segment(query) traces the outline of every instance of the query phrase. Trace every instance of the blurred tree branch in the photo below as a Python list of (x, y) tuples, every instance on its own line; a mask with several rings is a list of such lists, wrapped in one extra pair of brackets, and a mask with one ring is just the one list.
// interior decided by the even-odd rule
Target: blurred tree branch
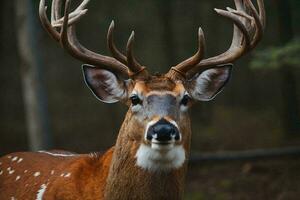
[(205, 162), (214, 162), (235, 161), (260, 160), (273, 159), (287, 157), (299, 157), (300, 155), (300, 147), (285, 147), (285, 148), (263, 149), (258, 149), (243, 151), (228, 151), (212, 153), (202, 153), (192, 152), (192, 153), (189, 164), (191, 165), (202, 164)]

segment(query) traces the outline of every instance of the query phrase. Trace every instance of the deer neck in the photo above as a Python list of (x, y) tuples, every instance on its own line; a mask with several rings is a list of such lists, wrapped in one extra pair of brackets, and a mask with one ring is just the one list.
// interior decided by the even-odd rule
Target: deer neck
[[(186, 161), (181, 168), (174, 170), (153, 172), (147, 171), (137, 166), (136, 165), (136, 160), (135, 156), (136, 152), (139, 147), (139, 142), (130, 136), (132, 132), (138, 130), (138, 125), (132, 124), (135, 128), (131, 128), (131, 123), (130, 123), (132, 115), (128, 113), (122, 126), (115, 146), (112, 160), (108, 176), (104, 193), (106, 199), (112, 200), (121, 199), (127, 200), (132, 199), (154, 200), (166, 199), (175, 200), (182, 199), (186, 171), (187, 165)], [(188, 117), (186, 123), (187, 125), (183, 134), (190, 134), (190, 125)], [(183, 147), (187, 149), (186, 156), (189, 157), (190, 137)]]

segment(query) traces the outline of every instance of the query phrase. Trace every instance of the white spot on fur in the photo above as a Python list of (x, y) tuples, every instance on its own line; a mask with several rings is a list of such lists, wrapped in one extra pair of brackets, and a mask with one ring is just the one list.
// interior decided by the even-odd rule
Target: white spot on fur
[(68, 173), (63, 176), (66, 177), (66, 178), (71, 176), (71, 173)]
[(16, 179), (17, 182), (21, 177), (22, 176), (17, 176)]
[(11, 159), (13, 157), (11, 156), (7, 156), (7, 158)]
[(27, 173), (28, 171), (29, 170), (24, 170), (24, 173)]
[(166, 170), (177, 169), (181, 167), (185, 161), (185, 151), (181, 145), (179, 146), (175, 146), (171, 148), (167, 149), (162, 149), (158, 147), (162, 146), (160, 145), (159, 144), (157, 148), (151, 148), (151, 147), (144, 144), (141, 144), (136, 154), (136, 158), (137, 160), (136, 165), (146, 170), (153, 171), (164, 171)]
[(55, 171), (53, 169), (51, 172), (51, 175), (54, 175)]
[(75, 154), (67, 154), (53, 153), (45, 151), (37, 151), (40, 153), (48, 154), (48, 155), (60, 157), (67, 157), (78, 156)]
[(3, 173), (2, 169), (0, 172), (0, 175), (4, 174)]
[(34, 175), (36, 177), (40, 176), (41, 173), (39, 172), (35, 172)]
[(16, 161), (18, 158), (17, 156), (16, 156), (12, 158), (12, 162)]
[(98, 156), (97, 152), (93, 152), (89, 154), (89, 157), (93, 158), (97, 158)]
[(11, 197), (11, 200), (16, 200), (16, 198), (15, 197)]
[(0, 162), (0, 165), (2, 165), (2, 162)]
[(46, 184), (42, 184), (37, 194), (36, 199), (37, 200), (43, 200), (43, 196), (46, 190), (47, 186)]
[(13, 174), (15, 171), (14, 169), (13, 171), (11, 167), (8, 167), (7, 170), (9, 174)]
[(23, 161), (23, 158), (18, 158), (20, 159), (16, 162), (19, 163)]

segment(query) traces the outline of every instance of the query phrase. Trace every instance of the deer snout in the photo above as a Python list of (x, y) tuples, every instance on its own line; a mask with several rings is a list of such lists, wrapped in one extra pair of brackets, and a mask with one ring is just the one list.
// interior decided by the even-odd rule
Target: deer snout
[(169, 144), (173, 142), (180, 141), (181, 138), (180, 133), (176, 125), (163, 118), (162, 118), (154, 124), (149, 127), (146, 134), (146, 139), (149, 141), (163, 145), (164, 144)]

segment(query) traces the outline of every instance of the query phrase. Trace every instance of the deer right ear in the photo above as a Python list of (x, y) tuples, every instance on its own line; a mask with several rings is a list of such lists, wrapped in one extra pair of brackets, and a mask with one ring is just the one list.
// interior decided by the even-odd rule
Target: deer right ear
[(230, 78), (233, 65), (231, 64), (225, 64), (227, 65), (222, 65), (212, 68), (206, 70), (200, 74), (196, 75), (193, 80), (192, 79), (189, 83), (189, 92), (192, 98), (199, 101), (209, 101), (213, 99), (224, 87), (229, 80)]
[(94, 95), (101, 101), (107, 103), (114, 103), (126, 98), (127, 94), (127, 89), (125, 81), (118, 78), (115, 74), (110, 71), (98, 68), (90, 65), (84, 64), (82, 67), (85, 82)]

